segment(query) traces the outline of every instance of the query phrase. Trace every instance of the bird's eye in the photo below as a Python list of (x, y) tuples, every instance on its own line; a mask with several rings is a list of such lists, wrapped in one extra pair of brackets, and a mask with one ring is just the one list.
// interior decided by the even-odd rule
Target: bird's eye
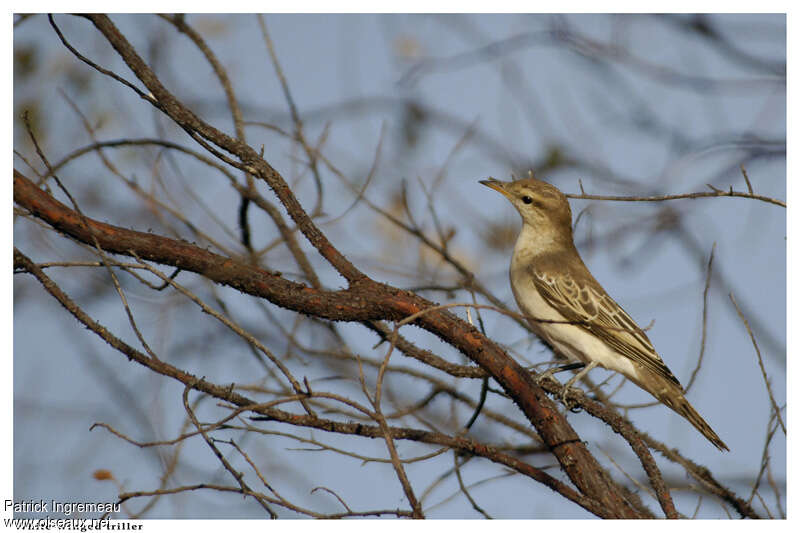
[(527, 204), (531, 204), (533, 201), (533, 199), (529, 196), (525, 195), (527, 196), (523, 196), (522, 199), (523, 203)]

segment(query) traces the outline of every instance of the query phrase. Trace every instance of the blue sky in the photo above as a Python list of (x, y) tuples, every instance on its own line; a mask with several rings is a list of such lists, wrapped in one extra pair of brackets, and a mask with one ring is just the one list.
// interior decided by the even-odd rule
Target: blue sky
[[(424, 190), (432, 190), (438, 219), (455, 232), (449, 248), (501, 299), (515, 308), (506, 276), (511, 247), (488, 248), (488, 228), (516, 227), (519, 217), (504, 199), (476, 182), (489, 176), (505, 180), (556, 155), (578, 162), (538, 174), (565, 192), (638, 196), (708, 191), (707, 183), (722, 189), (747, 190), (738, 164), (744, 163), (756, 193), (786, 201), (786, 78), (736, 59), (692, 34), (649, 16), (553, 15), (269, 15), (265, 21), (309, 138), (325, 138), (325, 155), (360, 187), (373, 165), (377, 171), (365, 194), (370, 201), (389, 209), (405, 183), (413, 212), (431, 235), (436, 234)], [(705, 265), (715, 243), (714, 275), (708, 299), (708, 335), (702, 368), (688, 398), (732, 449), (721, 455), (672, 412), (659, 407), (630, 412), (636, 426), (681, 449), (745, 495), (760, 463), (769, 404), (751, 341), (729, 298), (731, 291), (753, 327), (777, 399), (786, 402), (786, 209), (748, 199), (716, 198), (650, 204), (573, 200), (576, 241), (587, 265), (612, 296), (642, 325), (671, 369), (686, 385), (700, 350)], [(146, 438), (171, 438), (181, 423), (180, 388), (133, 366), (79, 327), (31, 279), (14, 276), (14, 472), (15, 498), (110, 499), (116, 492), (90, 479), (86, 473), (110, 464), (130, 489), (152, 487), (165, 456), (133, 447), (100, 430), (86, 431), (93, 422), (104, 421), (136, 433), (154, 419)], [(36, 48), (40, 75), (15, 80), (14, 105), (36, 101), (45, 125), (43, 139), (53, 161), (90, 141), (58, 90), (66, 92), (99, 126), (100, 138), (167, 136), (188, 145), (190, 141), (128, 90), (81, 65), (58, 42), (45, 17), (38, 16), (14, 30), (14, 49)], [(248, 122), (247, 137), (295, 187), (305, 208), (313, 207), (317, 194), (296, 147), (254, 123), (264, 122), (292, 129), (285, 101), (254, 16), (201, 15), (188, 17), (227, 67)], [(430, 279), (453, 284), (458, 278), (395, 228), (375, 222), (375, 215), (362, 203), (340, 220), (355, 196), (332, 172), (325, 172), (322, 229), (345, 254), (374, 278), (403, 287), (418, 286), (422, 262)], [(112, 16), (170, 89), (202, 117), (229, 133), (234, 128), (218, 83), (194, 46), (155, 16)], [(164, 304), (148, 291), (130, 285), (130, 296), (152, 341), (165, 353), (190, 344), (197, 359), (179, 359), (181, 365), (216, 372), (219, 382), (243, 380), (253, 368), (230, 368), (202, 351), (204, 334), (185, 329), (202, 316), (183, 302)], [(62, 178), (75, 186), (82, 202), (103, 201), (94, 214), (115, 224), (146, 230), (142, 201), (106, 177), (97, 158), (84, 158), (65, 168)], [(322, 484), (336, 485), (362, 508), (402, 505), (403, 499), (368, 489), (392, 473), (373, 464), (355, 470), (359, 476), (347, 484), (353, 465), (320, 453), (285, 452), (285, 443), (274, 443), (284, 461), (304, 461)], [(474, 491), (493, 515), (520, 518), (586, 516), (528, 481), (517, 479), (480, 484)], [(786, 59), (784, 15), (722, 15), (711, 20), (733, 44), (755, 56)], [(226, 183), (184, 160), (172, 189), (176, 194), (197, 193), (234, 229), (237, 202)], [(162, 517), (261, 516), (255, 506), (200, 496), (159, 503), (153, 514)], [(93, 299), (91, 282), (104, 283), (101, 273), (77, 279), (60, 278), (61, 285), (123, 337), (134, 339), (117, 298)], [(59, 15), (59, 24), (73, 44), (103, 65), (134, 79), (88, 22)], [(542, 362), (549, 355), (522, 330), (498, 314), (483, 313), (488, 334), (528, 362)], [(569, 416), (584, 438), (596, 437), (595, 454), (612, 453), (628, 471), (640, 472), (630, 454), (585, 414)], [(73, 248), (31, 240), (30, 221), (16, 220), (13, 238), (38, 260), (68, 259)], [(475, 516), (465, 501), (446, 501), (445, 489), (429, 516), (450, 518)], [(225, 299), (240, 306), (242, 323), (263, 333), (261, 311), (246, 299), (226, 291)], [(129, 155), (113, 153), (121, 172), (147, 184), (152, 170)], [(770, 448), (774, 473), (781, 483), (786, 477), (785, 437), (779, 433)], [(342, 335), (367, 352), (376, 340), (361, 328), (342, 325)], [(423, 487), (445, 469), (446, 460), (434, 468), (410, 468), (410, 475)], [(266, 216), (253, 215), (256, 247), (270, 243)], [(641, 390), (627, 384), (616, 398), (625, 404), (650, 401)], [(587, 40), (570, 47), (552, 37), (559, 24)], [(15, 118), (14, 146), (32, 160), (36, 158)], [(465, 473), (477, 482), (499, 474), (496, 468), (471, 465)], [(344, 283), (322, 260), (314, 260), (327, 287)], [(275, 253), (269, 266), (298, 276), (287, 254)], [(139, 418), (126, 426), (118, 403), (135, 402), (150, 398), (133, 410)], [(185, 452), (200, 467), (210, 458), (199, 442)], [(186, 231), (172, 220), (153, 219), (154, 231)], [(207, 235), (232, 245), (221, 225), (208, 224)], [(681, 512), (693, 513), (695, 501), (675, 493)], [(491, 405), (520, 417), (514, 406), (495, 396)], [(723, 517), (710, 501), (702, 506), (700, 517)], [(681, 222), (658, 233), (650, 229), (672, 217)], [(426, 346), (437, 342), (414, 330), (407, 335)], [(329, 369), (305, 368), (310, 379), (323, 379)], [(477, 396), (479, 383), (462, 383), (464, 393)], [(315, 501), (300, 482), (295, 498)], [(401, 444), (403, 453), (422, 453), (425, 447)], [(158, 161), (159, 171), (170, 176), (172, 161)], [(363, 442), (365, 452), (381, 454), (381, 446)], [(677, 486), (685, 482), (679, 471), (668, 470)], [(110, 402), (116, 391), (139, 392)], [(768, 153), (751, 158), (755, 145)], [(417, 102), (416, 116), (404, 103)], [(610, 48), (580, 48), (599, 42)], [(446, 303), (444, 294), (424, 294)], [(204, 221), (200, 206), (191, 214)]]

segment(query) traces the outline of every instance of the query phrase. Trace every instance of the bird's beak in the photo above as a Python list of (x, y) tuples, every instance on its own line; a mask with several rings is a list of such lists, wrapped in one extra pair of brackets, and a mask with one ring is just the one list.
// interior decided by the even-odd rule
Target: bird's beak
[(495, 178), (490, 178), (486, 180), (480, 180), (479, 183), (497, 191), (504, 195), (504, 196), (510, 200), (512, 199), (512, 195), (506, 190), (506, 186), (510, 183), (494, 179)]

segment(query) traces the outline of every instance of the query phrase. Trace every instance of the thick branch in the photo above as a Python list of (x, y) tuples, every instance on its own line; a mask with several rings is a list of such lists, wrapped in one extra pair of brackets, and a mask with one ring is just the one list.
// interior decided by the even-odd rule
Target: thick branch
[[(238, 406), (243, 410), (247, 409), (260, 415), (259, 419), (276, 421), (294, 425), (310, 427), (331, 432), (375, 438), (383, 438), (385, 430), (375, 425), (330, 420), (308, 415), (299, 415), (255, 402), (234, 391), (232, 387), (224, 387), (196, 377), (161, 360), (149, 357), (116, 337), (84, 312), (30, 259), (15, 248), (14, 253), (14, 267), (31, 273), (53, 297), (81, 322), (130, 359), (158, 373), (175, 379), (186, 385), (186, 389), (194, 389)], [(445, 434), (410, 428), (388, 427), (388, 431), (392, 439), (404, 439), (449, 447), (463, 452), (481, 456), (515, 470), (540, 482), (598, 516), (611, 518), (616, 516), (598, 502), (580, 495), (568, 486), (545, 472), (498, 450), (464, 437), (452, 437)]]
[[(641, 517), (640, 513), (625, 500), (620, 489), (594, 458), (554, 404), (526, 370), (472, 326), (441, 309), (431, 310), (432, 303), (414, 294), (375, 282), (364, 275), (338, 251), (307, 215), (281, 175), (248, 145), (232, 138), (204, 122), (170, 93), (106, 15), (87, 15), (151, 94), (144, 98), (162, 111), (208, 149), (233, 166), (257, 176), (269, 184), (305, 236), (319, 252), (350, 284), (347, 291), (322, 291), (285, 280), (279, 276), (200, 249), (187, 243), (83, 219), (35, 187), (15, 170), (15, 201), (61, 231), (84, 242), (94, 242), (107, 251), (129, 255), (134, 252), (141, 258), (193, 271), (247, 293), (262, 297), (282, 307), (332, 320), (397, 320), (422, 312), (413, 323), (433, 333), (462, 352), (492, 375), (531, 421), (576, 487), (584, 494), (598, 501), (616, 517)], [(206, 141), (236, 156), (238, 162), (214, 150)]]
[[(413, 294), (366, 278), (346, 290), (334, 291), (319, 290), (286, 280), (276, 274), (206, 251), (186, 242), (105, 224), (80, 215), (35, 186), (28, 178), (14, 170), (14, 201), (63, 233), (83, 242), (95, 243), (107, 252), (130, 255), (195, 272), (218, 282), (292, 310), (332, 320), (364, 321), (369, 320), (399, 320), (435, 306), (430, 302)], [(530, 420), (572, 481), (583, 494), (602, 503), (613, 516), (631, 518), (642, 516), (621, 496), (622, 492), (589, 452), (579, 437), (544, 391), (534, 383), (531, 374), (472, 326), (445, 310), (434, 309), (420, 314), (413, 323), (433, 333), (465, 354), (495, 378)]]
[(246, 263), (239, 262), (203, 249), (187, 242), (107, 224), (80, 215), (34, 185), (26, 176), (14, 170), (14, 198), (15, 202), (66, 235), (91, 245), (94, 237), (101, 248), (108, 252), (130, 256), (134, 253), (143, 259), (197, 273), (215, 282), (229, 286), (248, 294), (264, 298), (282, 307), (332, 320), (347, 321), (377, 320), (402, 318), (406, 315), (391, 312), (392, 306), (382, 302), (362, 286), (356, 285), (347, 290), (331, 291), (319, 290), (281, 278), (280, 273), (272, 273)]

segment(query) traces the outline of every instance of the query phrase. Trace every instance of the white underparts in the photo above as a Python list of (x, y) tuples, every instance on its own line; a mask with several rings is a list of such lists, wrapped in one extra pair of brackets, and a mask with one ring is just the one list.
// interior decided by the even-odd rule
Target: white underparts
[[(594, 361), (604, 368), (618, 372), (635, 381), (639, 381), (637, 365), (629, 358), (620, 354), (597, 337), (580, 326), (566, 323), (568, 320), (542, 298), (533, 282), (528, 250), (515, 249), (510, 270), (511, 286), (519, 308), (527, 318), (533, 330), (551, 344), (559, 353), (572, 360), (587, 363)], [(529, 225), (523, 225), (523, 233), (528, 229)]]

